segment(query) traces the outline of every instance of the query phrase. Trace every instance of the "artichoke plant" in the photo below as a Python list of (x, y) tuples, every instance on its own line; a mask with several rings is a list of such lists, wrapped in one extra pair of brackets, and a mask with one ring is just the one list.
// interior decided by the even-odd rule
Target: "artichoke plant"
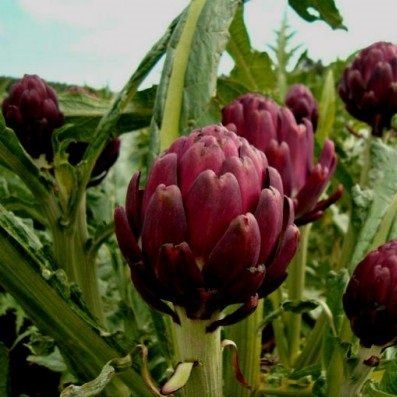
[(397, 342), (397, 292), (396, 288), (397, 276), (397, 240), (393, 240), (381, 246), (368, 254), (358, 265), (352, 275), (343, 298), (343, 303), (346, 314), (350, 321), (351, 327), (355, 335), (359, 338), (361, 345), (368, 348), (373, 345), (382, 346), (393, 344)]
[(345, 103), (347, 111), (354, 117), (359, 120), (366, 122), (372, 129), (373, 136), (381, 136), (384, 129), (390, 127), (391, 118), (397, 111), (397, 45), (386, 42), (377, 42), (362, 50), (356, 57), (351, 64), (344, 71), (339, 87), (339, 95)]
[(314, 133), (317, 128), (318, 118), (318, 106), (317, 102), (309, 88), (303, 84), (295, 84), (290, 87), (287, 93), (285, 99), (285, 104), (291, 111), (295, 117), (298, 124), (301, 124), (305, 118), (309, 120), (312, 124)]
[(331, 140), (326, 140), (316, 165), (313, 160), (314, 138), (312, 123), (305, 117), (302, 124), (297, 124), (294, 116), (288, 108), (278, 106), (274, 101), (259, 94), (248, 93), (236, 99), (222, 109), (222, 120), (223, 124), (245, 138), (254, 146), (266, 154), (270, 166), (276, 168), (281, 175), (284, 194), (292, 198), (295, 210), (295, 222), (300, 225), (308, 223), (320, 218), (328, 207), (340, 198), (342, 191), (341, 186), (326, 199), (318, 201), (335, 171), (337, 162), (334, 145)]
[(145, 300), (154, 307), (171, 315), (175, 321), (179, 322), (177, 313), (167, 305), (165, 300), (185, 309), (188, 319), (208, 319), (228, 305), (236, 303), (244, 304), (237, 312), (209, 325), (209, 329), (234, 322), (255, 310), (258, 298), (277, 288), (286, 276), (286, 267), (297, 249), (298, 229), (293, 223), (294, 213), (291, 201), (269, 183), (279, 181), (276, 170), (268, 168), (266, 156), (233, 132), (221, 126), (213, 125), (192, 132), (189, 136), (177, 139), (168, 150), (155, 161), (144, 190), (139, 189), (139, 173), (134, 174), (129, 185), (125, 208), (120, 207), (115, 210), (116, 234), (120, 248), (130, 267), (133, 282)]
[(59, 109), (57, 96), (54, 90), (42, 79), (36, 75), (24, 75), (24, 77), (13, 85), (10, 90), (8, 97), (2, 102), (2, 112), (7, 126), (14, 130), (21, 144), (24, 148), (33, 158), (37, 158), (44, 154), (49, 162), (54, 157), (51, 142), (52, 132), (63, 124), (63, 114)]
[[(37, 75), (25, 75), (22, 79), (15, 83), (10, 89), (9, 94), (2, 103), (2, 112), (7, 126), (14, 130), (21, 144), (29, 155), (35, 159), (43, 155), (50, 164), (53, 160), (54, 154), (52, 144), (52, 132), (63, 125), (64, 117), (59, 108), (56, 91)], [(121, 141), (117, 138), (109, 141), (95, 163), (88, 186), (95, 186), (103, 180), (119, 156), (120, 146)], [(88, 145), (84, 142), (72, 142), (68, 147), (67, 151), (70, 163), (75, 165), (80, 162)]]

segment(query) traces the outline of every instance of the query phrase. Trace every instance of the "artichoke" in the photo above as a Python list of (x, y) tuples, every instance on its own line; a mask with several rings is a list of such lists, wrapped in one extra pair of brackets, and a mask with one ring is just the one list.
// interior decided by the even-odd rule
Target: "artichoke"
[(282, 188), (280, 177), (275, 169), (268, 167), (266, 156), (252, 146), (244, 139), (220, 125), (211, 125), (178, 139), (153, 163), (144, 191), (139, 188), (139, 172), (133, 175), (128, 189), (125, 206), (115, 209), (115, 229), (119, 246), (130, 267), (133, 282), (144, 299), (155, 308), (171, 315), (177, 323), (178, 315), (166, 302), (170, 302), (184, 309), (190, 319), (209, 319), (216, 312), (231, 304), (243, 304), (238, 310), (213, 324), (211, 328), (236, 322), (253, 311), (257, 304), (258, 298), (268, 294), (278, 287), (286, 277), (286, 269), (297, 248), (299, 231), (293, 223), (293, 207), (291, 201), (276, 188)]

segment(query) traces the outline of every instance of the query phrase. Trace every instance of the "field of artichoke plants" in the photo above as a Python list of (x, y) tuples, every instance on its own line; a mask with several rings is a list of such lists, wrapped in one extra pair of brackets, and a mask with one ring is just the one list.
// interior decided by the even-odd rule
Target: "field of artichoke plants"
[[(345, 59), (324, 65), (309, 58), (306, 48), (291, 48), (292, 33), (285, 18), (265, 53), (252, 48), (244, 21), (244, 3), (237, 0), (193, 0), (146, 55), (120, 93), (48, 82), (36, 75), (0, 79), (0, 298), (0, 396), (125, 397), (175, 396), (188, 397), (311, 396), (397, 396), (397, 239), (397, 118), (397, 45), (379, 41)], [(333, 29), (344, 29), (343, 20), (332, 0), (289, 0), (289, 6), (309, 23), (321, 19)], [(146, 90), (139, 87), (161, 58), (164, 62), (160, 83)], [(219, 58), (226, 51), (235, 64), (229, 75), (218, 75)]]

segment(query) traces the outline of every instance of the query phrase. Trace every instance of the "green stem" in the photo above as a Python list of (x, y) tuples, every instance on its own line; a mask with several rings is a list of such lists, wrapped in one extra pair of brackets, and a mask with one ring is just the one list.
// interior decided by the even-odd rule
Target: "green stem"
[(360, 396), (360, 392), (365, 382), (374, 368), (365, 364), (365, 360), (373, 356), (380, 357), (382, 348), (378, 346), (374, 346), (368, 350), (368, 348), (360, 347), (358, 354), (358, 362), (353, 370), (351, 375), (342, 386), (340, 392), (339, 397), (353, 397)]
[[(234, 341), (237, 344), (240, 367), (243, 374), (250, 385), (255, 389), (259, 387), (260, 364), (260, 360), (262, 348), (262, 332), (258, 329), (259, 325), (263, 319), (263, 299), (261, 299), (255, 312), (245, 319), (234, 325), (225, 328), (225, 332), (226, 338)], [(250, 396), (252, 392), (244, 388), (237, 384), (232, 366), (230, 365), (225, 365), (225, 396), (246, 397)]]
[[(310, 229), (310, 225), (301, 227), (301, 242), (296, 256), (293, 262), (291, 263), (289, 272), (288, 285), (289, 299), (295, 302), (299, 301), (303, 298), (304, 292), (307, 255), (308, 244)], [(300, 350), (301, 332), (301, 314), (290, 313), (289, 318), (289, 336), (290, 358), (291, 362), (294, 362), (297, 358)]]
[(161, 123), (160, 140), (160, 151), (165, 150), (179, 135), (179, 125), (183, 99), (183, 91), (186, 71), (187, 69), (191, 46), (199, 16), (207, 0), (192, 0), (189, 7), (184, 27), (174, 54), (174, 60), (166, 96), (163, 113), (163, 118)]
[(85, 195), (83, 193), (75, 218), (70, 220), (70, 222), (67, 226), (63, 226), (57, 222), (57, 224), (51, 227), (54, 249), (54, 255), (57, 262), (65, 271), (71, 281), (76, 282), (81, 290), (83, 298), (93, 316), (96, 318), (101, 325), (105, 325), (105, 317), (103, 311), (102, 302), (99, 290), (97, 274), (97, 267), (95, 261), (95, 256), (89, 254), (87, 248), (88, 235), (86, 219), (86, 204)]
[(187, 383), (180, 391), (182, 397), (222, 397), (222, 361), (220, 331), (219, 327), (216, 331), (209, 333), (206, 332), (206, 327), (220, 316), (207, 320), (194, 320), (187, 318), (183, 308), (175, 307), (181, 321), (181, 325), (174, 324), (174, 332), (175, 356), (176, 362), (193, 361), (197, 361), (198, 365), (194, 367)]
[(324, 335), (324, 331), (326, 328), (327, 321), (325, 313), (321, 313), (314, 327), (311, 331), (305, 342), (304, 347), (301, 353), (298, 357), (294, 365), (295, 370), (299, 370), (304, 368), (317, 362), (319, 358), (321, 351), (322, 340)]
[[(327, 369), (327, 391), (326, 395), (330, 397), (338, 396), (342, 386), (345, 381), (345, 352), (339, 344), (335, 344)], [(350, 341), (352, 335), (349, 322), (345, 316), (342, 322), (340, 334), (340, 338), (343, 342)]]
[[(280, 318), (276, 318), (272, 323), (274, 334), (276, 346), (280, 362), (289, 368), (290, 363), (288, 347), (288, 343), (284, 326), (284, 321)], [(269, 296), (273, 306), (273, 310), (277, 310), (280, 306), (281, 302), (281, 289), (278, 289)]]

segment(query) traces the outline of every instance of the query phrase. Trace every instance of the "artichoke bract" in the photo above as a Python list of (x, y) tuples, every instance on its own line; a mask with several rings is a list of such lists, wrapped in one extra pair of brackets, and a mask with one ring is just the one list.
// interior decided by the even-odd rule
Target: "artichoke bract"
[(281, 180), (276, 170), (268, 166), (266, 156), (233, 132), (220, 125), (211, 125), (179, 138), (153, 164), (144, 191), (139, 188), (140, 173), (134, 174), (128, 188), (125, 207), (115, 208), (115, 229), (119, 246), (131, 269), (132, 281), (144, 299), (155, 308), (169, 314), (178, 322), (178, 316), (165, 301), (185, 309), (187, 316), (192, 319), (208, 319), (228, 305), (242, 303), (237, 311), (214, 323), (208, 328), (234, 323), (252, 312), (256, 307), (258, 298), (268, 294), (278, 287), (286, 277), (286, 269), (297, 248), (299, 232), (293, 221), (293, 206), (290, 199), (280, 194)]
[(314, 137), (312, 123), (305, 117), (302, 124), (297, 124), (294, 116), (288, 108), (280, 106), (270, 99), (259, 94), (249, 93), (238, 98), (222, 109), (222, 120), (223, 124), (245, 138), (254, 146), (266, 154), (270, 166), (275, 167), (281, 176), (284, 194), (292, 198), (295, 209), (295, 223), (301, 225), (311, 222), (321, 217), (326, 209), (341, 197), (342, 193), (341, 185), (328, 199), (318, 201), (335, 171), (337, 162), (334, 145), (331, 140), (326, 140), (317, 164), (313, 165)]
[(13, 85), (10, 90), (8, 97), (2, 102), (2, 112), (7, 126), (13, 129), (25, 150), (34, 158), (39, 158), (43, 153), (46, 157), (51, 162), (53, 155), (51, 141), (52, 132), (63, 124), (63, 115), (59, 110), (57, 97), (55, 91), (42, 79), (36, 75), (24, 75), (24, 77)]
[[(43, 154), (51, 164), (54, 156), (52, 144), (52, 134), (55, 129), (61, 127), (64, 121), (63, 115), (59, 108), (56, 91), (37, 75), (26, 75), (12, 86), (9, 93), (2, 103), (2, 112), (7, 126), (14, 130), (21, 144), (29, 155), (34, 158), (38, 158)], [(105, 177), (118, 158), (120, 150), (120, 139), (116, 138), (109, 141), (95, 163), (88, 186), (94, 186), (100, 183)], [(72, 142), (67, 149), (69, 162), (73, 165), (79, 164), (89, 143), (81, 142)]]
[(355, 58), (352, 63), (344, 71), (339, 87), (339, 95), (345, 103), (347, 111), (356, 119), (366, 122), (372, 129), (372, 133), (376, 136), (381, 136), (384, 129), (390, 127), (391, 118), (397, 111), (397, 45), (386, 42), (377, 42), (362, 50)]
[(287, 93), (285, 99), (285, 104), (292, 112), (298, 124), (303, 123), (304, 118), (308, 119), (312, 124), (314, 132), (317, 128), (318, 118), (318, 105), (312, 93), (308, 87), (302, 84), (295, 84), (290, 87)]
[(368, 254), (362, 262), (357, 266), (352, 275), (343, 297), (343, 304), (345, 312), (350, 321), (351, 327), (354, 334), (359, 338), (361, 345), (368, 348), (373, 345), (378, 346), (384, 346), (395, 344), (397, 339), (397, 240), (393, 240), (383, 245)]

